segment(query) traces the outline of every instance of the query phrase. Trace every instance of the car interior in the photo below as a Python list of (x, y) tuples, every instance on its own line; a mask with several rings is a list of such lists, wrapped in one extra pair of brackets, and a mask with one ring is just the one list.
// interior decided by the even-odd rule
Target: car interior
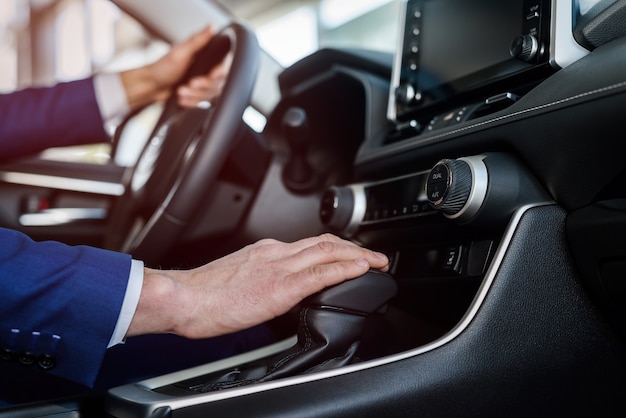
[[(373, 271), (307, 298), (292, 312), (269, 323), (277, 339), (252, 351), (91, 393), (0, 408), (6, 416), (139, 417), (295, 417), (624, 416), (626, 384), (626, 168), (621, 120), (626, 111), (626, 0), (403, 0), (372, 2), (370, 31), (382, 17), (395, 30), (391, 50), (343, 45), (322, 47), (286, 66), (272, 57), (249, 18), (263, 8), (263, 2), (224, 0), (151, 1), (111, 0), (157, 38), (173, 44), (211, 21), (219, 34), (202, 50), (187, 77), (205, 72), (226, 57), (230, 70), (221, 96), (208, 107), (180, 110), (172, 97), (161, 106), (136, 161), (130, 165), (69, 162), (34, 157), (0, 162), (0, 226), (27, 232), (33, 239), (92, 245), (129, 253), (151, 265), (178, 269), (198, 266), (266, 237), (288, 242), (323, 233), (332, 233), (389, 255), (389, 274)], [(113, 158), (124, 149), (124, 139), (141, 112), (120, 123), (113, 137)]]

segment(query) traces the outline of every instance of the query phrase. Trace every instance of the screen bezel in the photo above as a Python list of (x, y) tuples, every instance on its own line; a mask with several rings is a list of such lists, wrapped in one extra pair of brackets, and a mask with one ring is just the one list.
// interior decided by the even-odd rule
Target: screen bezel
[[(551, 5), (549, 0), (536, 0), (532, 2), (540, 5), (540, 18), (539, 29), (536, 35), (544, 49), (539, 57), (530, 62), (523, 62), (512, 57), (501, 62), (438, 85), (434, 88), (426, 91), (420, 91), (422, 100), (408, 105), (404, 105), (396, 100), (396, 88), (404, 81), (402, 73), (405, 55), (409, 46), (407, 39), (407, 24), (410, 20), (408, 14), (413, 12), (409, 7), (422, 4), (425, 0), (404, 0), (401, 9), (401, 16), (398, 48), (395, 55), (389, 101), (388, 118), (393, 121), (400, 122), (415, 119), (415, 115), (420, 113), (429, 114), (445, 107), (448, 103), (452, 104), (465, 100), (472, 100), (466, 96), (480, 97), (480, 93), (488, 95), (492, 93), (496, 94), (507, 88), (507, 81), (512, 85), (519, 84), (520, 78), (528, 77), (527, 73), (539, 67), (544, 70), (549, 66), (550, 22)], [(524, 1), (524, 7), (520, 10), (519, 21), (513, 23), (522, 28), (522, 32), (526, 29), (521, 22), (528, 1)], [(420, 64), (418, 59), (418, 68)]]

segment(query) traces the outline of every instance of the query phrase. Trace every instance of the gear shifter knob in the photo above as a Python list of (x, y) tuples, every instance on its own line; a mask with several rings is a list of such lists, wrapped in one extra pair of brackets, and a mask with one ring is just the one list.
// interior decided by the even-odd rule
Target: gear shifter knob
[(302, 305), (320, 309), (330, 309), (344, 311), (350, 311), (354, 313), (366, 315), (377, 312), (380, 308), (385, 308), (387, 302), (397, 293), (397, 286), (395, 281), (389, 274), (373, 270), (370, 271), (356, 279), (346, 281), (337, 285), (327, 288), (320, 292), (309, 297), (303, 301)]

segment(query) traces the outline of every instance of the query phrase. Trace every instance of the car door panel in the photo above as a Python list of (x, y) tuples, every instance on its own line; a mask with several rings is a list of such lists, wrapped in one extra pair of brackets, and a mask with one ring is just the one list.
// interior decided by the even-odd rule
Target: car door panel
[(32, 158), (0, 165), (0, 226), (19, 230), (38, 240), (51, 239), (73, 244), (101, 245), (109, 210), (113, 202), (123, 194), (122, 178), (125, 169), (112, 164), (100, 165), (51, 161)]

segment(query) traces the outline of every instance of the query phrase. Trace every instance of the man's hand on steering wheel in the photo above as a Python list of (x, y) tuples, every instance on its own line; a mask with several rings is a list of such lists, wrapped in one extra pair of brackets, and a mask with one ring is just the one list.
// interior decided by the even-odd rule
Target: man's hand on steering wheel
[(202, 103), (210, 103), (214, 101), (216, 97), (220, 96), (227, 76), (229, 66), (226, 60), (215, 67), (205, 76), (198, 76), (194, 77), (186, 83), (177, 88), (178, 105), (182, 107), (189, 108), (197, 106)]
[[(168, 53), (153, 63), (142, 67), (122, 72), (120, 75), (131, 111), (153, 102), (166, 99), (172, 94), (173, 90), (181, 80), (194, 60), (196, 53), (213, 38), (214, 32), (210, 26), (190, 36), (187, 40), (172, 46)], [(179, 105), (183, 107), (193, 107), (204, 101), (211, 101), (220, 94), (227, 72), (227, 66), (223, 63), (212, 70), (208, 74), (195, 77), (178, 87), (177, 92)]]
[[(154, 63), (120, 74), (131, 110), (135, 111), (152, 102), (167, 97), (158, 120), (136, 163), (125, 177), (125, 191), (112, 210), (104, 243), (105, 248), (129, 253), (149, 263), (162, 263), (162, 258), (186, 229), (193, 227), (194, 216), (210, 202), (216, 180), (236, 141), (244, 111), (249, 104), (256, 80), (259, 62), (259, 45), (253, 31), (244, 24), (232, 22), (215, 34), (208, 28), (173, 46), (168, 53)], [(207, 102), (212, 106), (197, 106)]]

